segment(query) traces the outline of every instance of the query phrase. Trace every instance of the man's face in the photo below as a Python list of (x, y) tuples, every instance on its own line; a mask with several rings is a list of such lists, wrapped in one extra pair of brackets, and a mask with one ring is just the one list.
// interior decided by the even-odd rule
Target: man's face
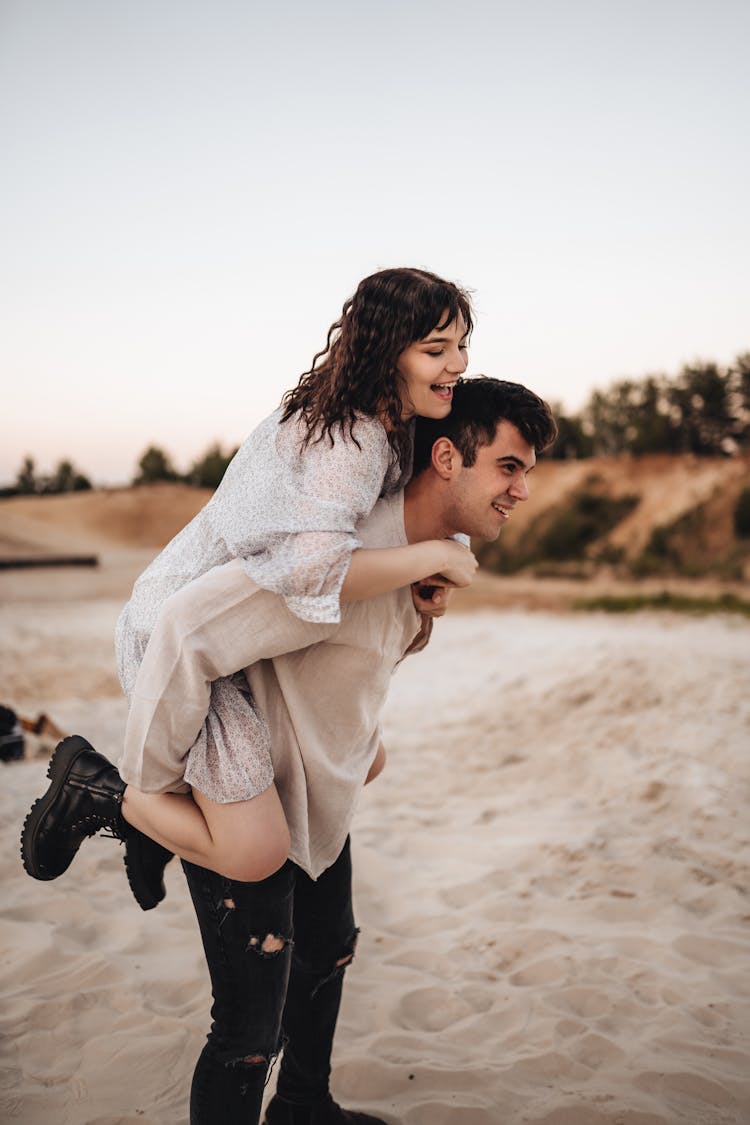
[[(527, 476), (536, 463), (535, 449), (525, 441), (516, 427), (504, 419), (498, 425), (494, 440), (491, 444), (479, 447), (474, 464), (469, 468), (460, 463), (451, 483), (451, 509), (456, 528), (471, 536), (488, 541), (496, 539), (518, 503), (528, 499)], [(456, 453), (461, 463), (460, 454)]]

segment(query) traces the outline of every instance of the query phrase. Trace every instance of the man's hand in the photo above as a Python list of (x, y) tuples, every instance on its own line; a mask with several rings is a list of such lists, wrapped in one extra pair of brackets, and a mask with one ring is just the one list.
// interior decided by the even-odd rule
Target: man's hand
[(442, 617), (445, 613), (452, 593), (452, 587), (423, 582), (413, 583), (411, 588), (413, 602), (416, 609), (420, 614), (434, 618)]

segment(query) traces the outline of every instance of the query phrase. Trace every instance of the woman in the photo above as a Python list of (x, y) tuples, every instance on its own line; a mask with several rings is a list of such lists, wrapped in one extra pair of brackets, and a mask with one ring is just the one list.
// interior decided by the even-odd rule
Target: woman
[[(281, 404), (244, 442), (208, 505), (172, 540), (139, 579), (118, 623), (116, 644), (121, 681), (128, 696), (149, 686), (137, 684), (141, 660), (160, 613), (172, 594), (213, 567), (238, 557), (256, 585), (282, 595), (290, 611), (306, 621), (337, 622), (340, 603), (373, 597), (438, 574), (450, 584), (467, 585), (477, 565), (469, 550), (452, 540), (435, 540), (387, 549), (362, 550), (355, 529), (381, 495), (401, 488), (410, 473), (412, 419), (417, 415), (439, 419), (451, 411), (452, 387), (467, 368), (467, 342), (473, 323), (467, 292), (427, 271), (400, 267), (365, 277), (328, 332), (326, 345)], [(174, 852), (188, 862), (244, 882), (263, 880), (281, 867), (288, 855), (289, 835), (273, 780), (266, 725), (240, 676), (215, 681), (208, 715), (192, 747), (162, 746), (146, 754), (142, 744), (127, 739), (119, 773), (82, 738), (65, 739), (51, 759), (49, 791), (33, 805), (22, 834), (22, 856), (27, 872), (37, 879), (53, 879), (67, 869), (83, 839), (105, 827), (126, 841), (126, 864), (134, 895), (145, 910), (163, 898), (162, 868)]]

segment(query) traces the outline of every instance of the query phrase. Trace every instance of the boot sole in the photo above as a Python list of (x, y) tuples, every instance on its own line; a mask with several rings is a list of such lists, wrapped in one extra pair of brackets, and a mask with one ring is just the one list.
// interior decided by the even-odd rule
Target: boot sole
[(63, 739), (58, 745), (51, 758), (47, 773), (52, 782), (46, 792), (34, 802), (24, 822), (21, 837), (21, 856), (25, 871), (35, 879), (46, 881), (59, 877), (45, 872), (45, 869), (39, 863), (36, 855), (38, 836), (46, 816), (56, 800), (78, 757), (84, 752), (93, 749), (89, 742), (80, 736), (74, 735)]

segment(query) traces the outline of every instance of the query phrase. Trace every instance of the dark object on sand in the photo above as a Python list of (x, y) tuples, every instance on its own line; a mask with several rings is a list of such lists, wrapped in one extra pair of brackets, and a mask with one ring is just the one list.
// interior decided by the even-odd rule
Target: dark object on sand
[(13, 761), (22, 759), (24, 755), (24, 737), (21, 724), (15, 712), (10, 708), (0, 705), (0, 761)]
[(89, 556), (44, 556), (12, 557), (0, 558), (0, 569), (20, 569), (42, 567), (87, 566), (98, 566), (98, 556), (93, 555)]

